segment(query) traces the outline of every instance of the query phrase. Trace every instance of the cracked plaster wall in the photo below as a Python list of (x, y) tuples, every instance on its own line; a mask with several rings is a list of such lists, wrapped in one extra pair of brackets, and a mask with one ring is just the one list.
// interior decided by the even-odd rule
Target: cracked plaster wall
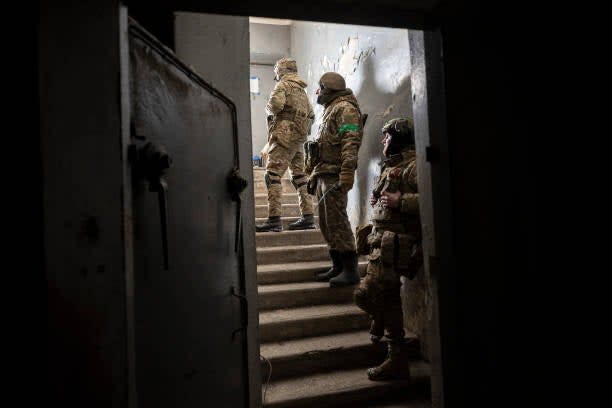
[(308, 84), (307, 93), (315, 109), (316, 119), (310, 138), (314, 138), (322, 117), (323, 107), (316, 104), (316, 92), (319, 77), (328, 70), (340, 73), (345, 79), (348, 87), (354, 91), (363, 113), (369, 114), (364, 132), (354, 187), (349, 193), (348, 213), (353, 228), (362, 223), (367, 223), (371, 212), (368, 199), (379, 170), (379, 163), (383, 157), (380, 130), (385, 121), (397, 116), (407, 116), (412, 118), (410, 75), (410, 59), (408, 41), (408, 30), (376, 27), (309, 22), (294, 22), (291, 27), (291, 56), (296, 59), (300, 75)]

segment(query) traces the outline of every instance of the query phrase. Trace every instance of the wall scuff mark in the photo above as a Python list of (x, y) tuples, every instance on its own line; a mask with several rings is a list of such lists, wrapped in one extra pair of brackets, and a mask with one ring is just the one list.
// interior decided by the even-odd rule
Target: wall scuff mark
[(385, 118), (389, 117), (394, 108), (394, 105), (392, 104), (388, 106), (386, 110), (382, 113), (382, 117)]
[(371, 45), (363, 49), (360, 49), (359, 42), (359, 35), (356, 35), (348, 38), (347, 43), (340, 46), (337, 67), (337, 72), (346, 77), (355, 73), (359, 67), (366, 59), (372, 55), (375, 55), (376, 48)]

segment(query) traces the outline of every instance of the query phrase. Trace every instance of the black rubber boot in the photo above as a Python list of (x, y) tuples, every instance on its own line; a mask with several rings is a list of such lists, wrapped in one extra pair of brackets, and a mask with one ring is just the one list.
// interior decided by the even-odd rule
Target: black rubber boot
[(386, 358), (379, 366), (367, 369), (367, 375), (370, 380), (377, 381), (397, 379), (406, 379), (410, 377), (410, 371), (409, 362), (405, 347), (404, 341), (393, 341), (393, 340), (388, 343), (388, 352)]
[(282, 224), (280, 216), (272, 216), (267, 219), (263, 224), (256, 225), (256, 232), (282, 232)]
[(291, 230), (299, 230), (314, 229), (315, 227), (313, 214), (304, 214), (301, 218), (294, 222), (290, 224), (289, 223), (288, 229)]
[(356, 284), (360, 282), (360, 278), (357, 267), (358, 262), (357, 253), (352, 251), (350, 252), (342, 252), (341, 257), (343, 268), (342, 272), (337, 276), (329, 280), (330, 284), (330, 287), (339, 287), (352, 285)]
[(329, 250), (329, 253), (332, 260), (332, 267), (327, 271), (316, 275), (316, 280), (320, 282), (327, 282), (332, 278), (340, 274), (343, 268), (342, 261), (341, 257), (339, 252), (335, 250)]

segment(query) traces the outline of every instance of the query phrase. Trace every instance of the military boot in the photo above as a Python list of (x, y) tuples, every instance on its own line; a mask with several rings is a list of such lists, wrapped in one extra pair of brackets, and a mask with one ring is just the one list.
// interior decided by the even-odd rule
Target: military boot
[(282, 224), (280, 216), (272, 216), (262, 223), (263, 224), (256, 225), (256, 232), (282, 232)]
[(327, 271), (316, 275), (316, 280), (320, 282), (327, 281), (341, 273), (343, 266), (341, 257), (339, 252), (335, 250), (329, 250), (329, 253), (332, 260), (332, 267)]
[(330, 284), (330, 287), (337, 287), (353, 285), (360, 282), (360, 278), (357, 267), (358, 261), (356, 252), (352, 251), (342, 252), (341, 256), (343, 268), (342, 272), (337, 276), (329, 280)]
[(403, 341), (393, 341), (393, 340), (388, 343), (388, 351), (386, 359), (379, 366), (367, 369), (367, 375), (370, 380), (376, 381), (396, 379), (406, 379), (410, 377), (410, 372), (409, 363), (405, 349), (405, 345)]
[(290, 224), (289, 223), (288, 229), (291, 230), (299, 230), (314, 229), (315, 227), (313, 214), (304, 214), (301, 218), (294, 222)]

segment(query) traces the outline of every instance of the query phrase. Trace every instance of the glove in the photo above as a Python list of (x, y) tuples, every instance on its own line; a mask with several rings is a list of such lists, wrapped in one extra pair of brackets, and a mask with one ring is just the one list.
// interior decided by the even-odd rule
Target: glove
[(342, 193), (346, 193), (352, 188), (354, 181), (354, 174), (353, 172), (349, 173), (344, 173), (340, 172), (339, 177), (340, 190)]

